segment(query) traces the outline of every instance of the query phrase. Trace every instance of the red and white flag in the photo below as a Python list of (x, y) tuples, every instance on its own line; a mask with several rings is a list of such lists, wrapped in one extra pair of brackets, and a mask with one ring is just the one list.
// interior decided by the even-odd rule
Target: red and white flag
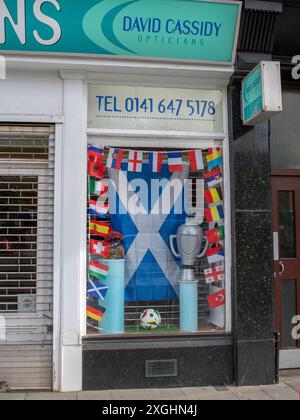
[(168, 155), (168, 161), (169, 171), (172, 172), (181, 172), (183, 169), (182, 153), (180, 152), (169, 152)]
[(225, 289), (220, 289), (219, 291), (212, 294), (208, 296), (208, 302), (211, 309), (215, 309), (219, 307), (224, 306), (226, 301)]
[(129, 151), (128, 162), (128, 171), (131, 172), (142, 172), (143, 160), (143, 152), (141, 151), (135, 151), (131, 150)]
[(110, 243), (105, 241), (92, 240), (91, 238), (90, 243), (90, 253), (94, 255), (98, 255), (103, 257), (108, 258), (110, 253)]
[(225, 277), (224, 266), (214, 266), (210, 268), (205, 270), (204, 271), (205, 279), (207, 284), (216, 283), (217, 283), (220, 281), (224, 281), (225, 279)]
[(203, 160), (202, 151), (200, 150), (195, 150), (193, 151), (189, 151), (189, 157), (190, 167), (192, 171), (203, 170), (204, 168), (204, 164)]

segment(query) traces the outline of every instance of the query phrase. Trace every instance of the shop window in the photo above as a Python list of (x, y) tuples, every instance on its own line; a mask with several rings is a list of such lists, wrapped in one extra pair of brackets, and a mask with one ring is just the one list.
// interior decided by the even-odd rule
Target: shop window
[(297, 112), (294, 112), (299, 109), (300, 103), (300, 93), (297, 91), (284, 90), (283, 93), (283, 112), (280, 113), (275, 117), (270, 120), (270, 124), (271, 134), (270, 138), (271, 148), (271, 163), (273, 169), (300, 169), (300, 144), (299, 140), (300, 124), (300, 120)]
[(87, 329), (88, 335), (127, 334), (152, 334), (211, 333), (225, 330), (226, 284), (225, 277), (224, 196), (222, 148), (213, 148), (205, 150), (138, 149), (103, 148), (95, 145), (88, 145), (88, 224)]

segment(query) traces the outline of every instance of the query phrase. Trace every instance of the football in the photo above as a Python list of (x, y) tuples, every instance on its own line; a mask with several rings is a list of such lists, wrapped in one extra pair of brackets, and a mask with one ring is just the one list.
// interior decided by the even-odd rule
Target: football
[(141, 315), (140, 318), (140, 322), (141, 326), (145, 329), (156, 329), (161, 323), (161, 317), (159, 313), (159, 312), (154, 309), (145, 309)]

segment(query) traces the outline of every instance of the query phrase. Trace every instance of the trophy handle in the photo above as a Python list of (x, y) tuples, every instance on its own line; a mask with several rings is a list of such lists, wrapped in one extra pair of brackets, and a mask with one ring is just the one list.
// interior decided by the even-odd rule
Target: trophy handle
[(179, 253), (175, 251), (174, 244), (174, 239), (177, 238), (177, 235), (170, 235), (169, 240), (171, 251), (175, 257), (180, 258), (180, 257)]
[(206, 243), (204, 248), (202, 252), (196, 257), (198, 258), (202, 258), (205, 254), (209, 244), (208, 241), (208, 239), (204, 236), (203, 240), (204, 238), (206, 242)]

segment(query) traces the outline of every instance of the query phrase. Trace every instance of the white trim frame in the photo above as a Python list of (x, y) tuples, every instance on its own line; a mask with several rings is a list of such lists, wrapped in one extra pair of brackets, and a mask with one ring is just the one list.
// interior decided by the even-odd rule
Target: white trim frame
[(53, 391), (59, 391), (61, 387), (61, 382), (60, 378), (61, 366), (60, 350), (61, 344), (61, 333), (60, 335), (61, 327), (61, 245), (62, 241), (61, 222), (62, 190), (62, 157), (63, 135), (63, 124), (55, 124), (55, 157), (54, 202), (54, 256), (53, 279)]

